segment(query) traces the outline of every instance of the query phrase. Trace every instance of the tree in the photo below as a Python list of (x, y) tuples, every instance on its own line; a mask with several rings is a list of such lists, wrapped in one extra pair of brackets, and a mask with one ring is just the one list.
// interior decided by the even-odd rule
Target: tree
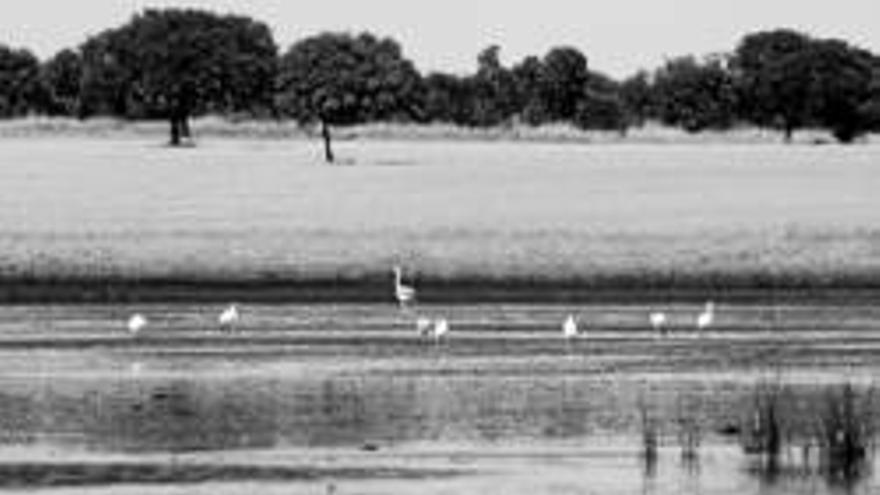
[(39, 63), (37, 59), (30, 51), (23, 49), (14, 49), (0, 44), (0, 117), (8, 118), (25, 115), (34, 109), (34, 101), (38, 90), (39, 72)]
[(786, 141), (790, 141), (793, 130), (806, 124), (808, 120), (805, 91), (808, 84), (803, 74), (795, 76), (789, 72), (812, 41), (808, 36), (796, 31), (785, 29), (779, 29), (753, 33), (745, 36), (736, 48), (731, 61), (731, 69), (738, 92), (740, 115), (757, 125), (780, 128), (784, 131)]
[(473, 96), (473, 119), (475, 124), (482, 126), (496, 125), (510, 119), (516, 111), (517, 107), (516, 83), (512, 73), (502, 66), (499, 59), (500, 46), (492, 45), (482, 51), (478, 57), (478, 68), (471, 85), (475, 92)]
[(331, 144), (330, 126), (351, 124), (376, 120), (418, 118), (421, 98), (421, 79), (412, 62), (404, 57), (399, 44), (391, 38), (378, 38), (371, 34), (323, 33), (300, 41), (292, 45), (281, 58), (279, 80), (279, 109), (303, 122), (318, 121), (321, 126), (326, 162), (334, 162)]
[(626, 112), (628, 116), (628, 120), (638, 126), (644, 125), (645, 121), (656, 116), (655, 104), (652, 84), (648, 72), (641, 70), (621, 82), (620, 89), (620, 96)]
[(516, 107), (519, 111), (522, 120), (532, 125), (536, 125), (549, 120), (548, 111), (545, 107), (541, 92), (543, 66), (540, 58), (533, 56), (528, 56), (512, 68), (511, 72), (516, 85), (516, 92), (517, 98)]
[(618, 93), (612, 92), (601, 92), (588, 90), (578, 103), (573, 120), (576, 126), (582, 129), (609, 130), (615, 130), (625, 135), (628, 124), (625, 107)]
[(133, 17), (127, 24), (91, 37), (81, 48), (83, 55), (83, 99), (85, 113), (109, 111), (117, 115), (159, 117), (170, 120), (171, 145), (181, 145), (181, 137), (188, 137), (188, 118), (199, 113), (252, 111), (255, 107), (272, 105), (277, 49), (269, 29), (265, 24), (243, 16), (217, 14), (197, 9), (150, 9)]
[(462, 78), (454, 75), (441, 73), (432, 73), (424, 78), (424, 88), (423, 111), (424, 117), (429, 121), (445, 122), (469, 126), (474, 125), (472, 98), (471, 78)]
[(557, 47), (550, 50), (545, 56), (542, 62), (539, 89), (540, 98), (550, 120), (565, 121), (571, 121), (575, 114), (578, 102), (582, 98), (588, 78), (587, 58), (575, 48), (569, 47)]
[(614, 130), (625, 133), (628, 123), (625, 105), (621, 96), (620, 85), (607, 75), (597, 72), (589, 71), (588, 77), (583, 94), (577, 105), (573, 121), (577, 126), (583, 129)]
[(799, 92), (806, 95), (805, 107), (807, 115), (811, 122), (828, 129), (841, 142), (848, 143), (868, 129), (869, 123), (863, 112), (866, 104), (872, 99), (873, 61), (870, 53), (853, 47), (840, 40), (829, 39), (814, 41), (802, 52), (792, 56), (785, 63), (790, 78), (789, 83), (796, 86), (806, 86)]
[(736, 93), (733, 80), (720, 59), (711, 57), (703, 62), (688, 56), (670, 60), (662, 67), (656, 71), (654, 78), (654, 91), (659, 117), (666, 124), (679, 126), (690, 132), (696, 132), (706, 129), (728, 129), (736, 120)]
[(739, 45), (733, 58), (734, 73), (743, 103), (743, 114), (754, 123), (783, 128), (786, 141), (790, 140), (794, 130), (807, 124), (828, 128), (840, 142), (849, 142), (870, 127), (870, 109), (875, 93), (872, 85), (876, 79), (875, 59), (870, 53), (836, 39), (814, 39), (798, 32), (786, 30), (756, 32), (746, 36)]
[(51, 115), (73, 116), (79, 112), (80, 84), (82, 77), (82, 61), (78, 53), (70, 49), (63, 49), (42, 65), (40, 72), (41, 85), (45, 96), (44, 110)]

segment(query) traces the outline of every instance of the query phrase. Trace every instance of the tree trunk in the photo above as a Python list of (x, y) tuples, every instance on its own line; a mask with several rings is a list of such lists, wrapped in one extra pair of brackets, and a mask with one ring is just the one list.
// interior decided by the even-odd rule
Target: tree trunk
[(331, 146), (331, 136), (330, 132), (329, 127), (326, 120), (321, 119), (321, 132), (324, 143), (325, 159), (327, 163), (334, 163), (334, 157), (333, 152)]
[(180, 146), (181, 142), (181, 136), (182, 132), (181, 125), (181, 120), (176, 116), (172, 116), (170, 119), (170, 140), (169, 144), (175, 147)]
[(794, 126), (788, 123), (786, 123), (784, 127), (784, 142), (787, 144), (791, 143), (792, 141)]

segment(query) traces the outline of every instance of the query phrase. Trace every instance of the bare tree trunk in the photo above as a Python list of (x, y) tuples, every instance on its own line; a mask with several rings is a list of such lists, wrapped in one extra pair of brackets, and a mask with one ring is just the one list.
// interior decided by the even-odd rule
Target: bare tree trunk
[(181, 145), (181, 136), (182, 132), (180, 119), (176, 116), (172, 116), (170, 119), (170, 140), (169, 144), (176, 147)]
[(787, 144), (791, 143), (792, 141), (794, 129), (794, 125), (791, 125), (793, 124), (787, 122), (784, 126), (784, 142)]
[(321, 132), (324, 143), (325, 159), (327, 163), (334, 163), (334, 155), (331, 146), (331, 136), (328, 124), (323, 118), (321, 121)]

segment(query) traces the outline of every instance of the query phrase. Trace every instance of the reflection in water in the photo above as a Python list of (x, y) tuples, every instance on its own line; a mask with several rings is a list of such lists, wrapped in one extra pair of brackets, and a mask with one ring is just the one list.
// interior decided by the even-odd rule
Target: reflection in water
[[(596, 373), (593, 361), (573, 353), (558, 364), (546, 360), (535, 366), (532, 356), (506, 356), (500, 367), (496, 355), (480, 356), (451, 348), (441, 351), (417, 348), (401, 360), (351, 357), (356, 352), (313, 354), (302, 356), (232, 357), (223, 348), (217, 356), (195, 354), (184, 358), (137, 353), (136, 359), (109, 351), (78, 350), (40, 364), (0, 362), (0, 369), (16, 371), (0, 375), (0, 443), (14, 451), (16, 446), (65, 446), (71, 451), (147, 453), (273, 449), (332, 447), (362, 454), (367, 451), (452, 446), (470, 453), (525, 445), (528, 452), (563, 450), (559, 463), (595, 475), (597, 462), (592, 456), (615, 456), (627, 469), (612, 476), (626, 477), (632, 491), (661, 494), (765, 491), (775, 493), (859, 491), (871, 472), (876, 404), (872, 391), (850, 386), (827, 387), (802, 381), (754, 382), (735, 377), (706, 379), (698, 374), (676, 374)], [(556, 463), (536, 455), (522, 464)], [(94, 365), (95, 371), (66, 374), (64, 369), (80, 370)], [(45, 376), (32, 373), (42, 366), (53, 372)]]
[(803, 390), (797, 390), (777, 382), (771, 384), (761, 383), (754, 390), (754, 407), (748, 413), (748, 425), (743, 431), (743, 449), (751, 455), (749, 471), (756, 475), (764, 485), (789, 487), (823, 479), (831, 491), (851, 492), (870, 476), (872, 469), (876, 416), (876, 407), (873, 387), (860, 390), (848, 382)]
[[(8, 444), (19, 444), (37, 436), (48, 442), (108, 451), (183, 451), (285, 446), (360, 446), (367, 442), (385, 444), (428, 441), (490, 443), (527, 439), (570, 442), (581, 439), (586, 446), (603, 437), (638, 433), (640, 420), (633, 405), (635, 386), (584, 377), (500, 377), (417, 375), (340, 375), (290, 378), (276, 377), (183, 378), (176, 374), (166, 377), (135, 374), (121, 377), (86, 379), (59, 377), (51, 381), (12, 383), (0, 397), (0, 439)], [(660, 404), (656, 418), (675, 418), (666, 411), (673, 404)], [(671, 431), (675, 421), (669, 420), (666, 429)]]

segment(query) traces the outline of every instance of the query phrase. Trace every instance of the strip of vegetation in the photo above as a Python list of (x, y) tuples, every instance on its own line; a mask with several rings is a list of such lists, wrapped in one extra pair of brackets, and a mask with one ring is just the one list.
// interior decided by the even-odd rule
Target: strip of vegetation
[(828, 386), (817, 395), (804, 394), (796, 395), (791, 389), (776, 382), (762, 382), (755, 388), (753, 408), (747, 413), (741, 436), (744, 452), (757, 456), (757, 461), (753, 466), (757, 474), (771, 481), (787, 473), (820, 475), (833, 484), (849, 485), (862, 478), (867, 471), (873, 455), (876, 432), (874, 388), (862, 389), (848, 382)]
[[(823, 277), (800, 274), (769, 276), (762, 274), (688, 274), (646, 273), (564, 278), (515, 276), (511, 277), (458, 276), (453, 278), (430, 276), (420, 278), (417, 285), (419, 301), (430, 303), (516, 302), (531, 303), (616, 302), (703, 301), (708, 297), (722, 298), (727, 301), (756, 302), (772, 299), (779, 303), (833, 302), (837, 304), (859, 304), (875, 300), (880, 289), (880, 274), (864, 274), (835, 277)], [(147, 277), (105, 276), (87, 277), (53, 277), (7, 276), (0, 279), (0, 303), (97, 303), (246, 301), (274, 303), (291, 302), (315, 303), (330, 302), (373, 303), (393, 301), (392, 279), (382, 273), (349, 276), (303, 277)]]
[(168, 122), (171, 145), (192, 144), (191, 117), (216, 114), (237, 118), (288, 118), (312, 126), (325, 143), (325, 160), (334, 161), (330, 128), (372, 122), (440, 123), (479, 128), (563, 123), (582, 129), (624, 132), (653, 120), (691, 132), (734, 128), (744, 123), (778, 131), (789, 141), (796, 130), (821, 127), (843, 143), (880, 128), (879, 58), (875, 54), (839, 39), (818, 38), (786, 28), (747, 33), (730, 53), (702, 57), (686, 56), (672, 58), (650, 73), (643, 70), (620, 82), (588, 66), (588, 57), (574, 46), (554, 46), (542, 56), (530, 55), (509, 67), (502, 66), (499, 45), (488, 46), (477, 55), (474, 74), (420, 73), (396, 40), (367, 33), (324, 33), (300, 39), (280, 52), (267, 23), (243, 15), (219, 14), (204, 9), (146, 9), (125, 23), (91, 36), (78, 47), (64, 48), (47, 61), (39, 61), (29, 50), (0, 46), (0, 118), (39, 114), (86, 118), (99, 116)]
[(464, 475), (467, 471), (459, 470), (384, 468), (331, 468), (177, 463), (142, 463), (113, 462), (109, 463), (22, 463), (0, 464), (0, 488), (42, 488), (72, 486), (96, 486), (126, 483), (167, 484), (246, 481), (306, 481), (338, 479), (423, 479)]

